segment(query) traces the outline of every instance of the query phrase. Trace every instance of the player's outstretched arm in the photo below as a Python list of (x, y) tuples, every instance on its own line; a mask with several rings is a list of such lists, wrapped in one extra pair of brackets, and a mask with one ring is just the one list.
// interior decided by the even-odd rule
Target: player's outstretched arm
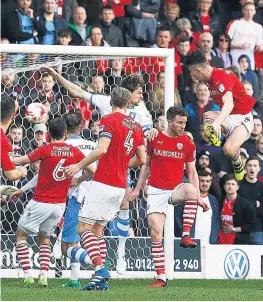
[(14, 164), (18, 166), (29, 164), (31, 162), (28, 156), (26, 154), (25, 156), (17, 157), (14, 158)]
[(144, 145), (140, 145), (142, 146), (138, 146), (135, 151), (135, 156), (130, 159), (128, 166), (128, 168), (136, 168), (140, 166), (145, 165), (146, 161), (146, 156), (145, 149)]
[[(78, 85), (74, 84), (66, 79), (58, 73), (52, 68), (48, 67), (42, 68), (45, 70), (51, 75), (54, 77), (53, 78), (57, 80), (58, 84), (64, 87), (69, 93), (72, 97), (84, 99), (84, 95), (88, 93), (80, 87)], [(86, 99), (87, 101), (87, 97), (86, 95)], [(92, 95), (90, 94), (89, 94), (90, 96)]]
[(5, 175), (8, 179), (8, 180), (13, 181), (18, 180), (23, 177), (27, 175), (27, 169), (24, 167), (16, 167), (16, 169), (5, 171), (3, 171)]
[(142, 188), (144, 188), (149, 177), (151, 172), (151, 156), (147, 155), (146, 158), (146, 164), (141, 167), (139, 178), (137, 184), (135, 188), (131, 193), (129, 199), (131, 201), (135, 199), (139, 196), (140, 190)]
[(84, 159), (77, 164), (68, 166), (69, 167), (65, 167), (65, 172), (67, 176), (72, 177), (78, 172), (82, 169), (86, 168), (94, 162), (100, 159), (107, 151), (111, 141), (111, 139), (105, 137), (101, 137), (99, 140), (99, 142), (97, 148), (93, 151)]

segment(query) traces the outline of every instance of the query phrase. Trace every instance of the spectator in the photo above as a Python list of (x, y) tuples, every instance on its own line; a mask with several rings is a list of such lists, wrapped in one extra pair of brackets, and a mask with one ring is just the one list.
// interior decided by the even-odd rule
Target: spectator
[(261, 160), (255, 156), (251, 156), (247, 161), (245, 167), (246, 172), (245, 177), (240, 184), (239, 195), (246, 199), (250, 201), (253, 206), (256, 210), (257, 214), (257, 221), (255, 225), (251, 230), (250, 235), (248, 242), (250, 244), (263, 245), (263, 183), (258, 180), (258, 175), (261, 169)]
[(234, 175), (232, 174), (226, 174), (223, 179), (223, 183), (225, 194), (225, 198), (223, 202), (223, 207), (221, 213), (221, 227), (219, 233), (219, 237), (218, 244), (248, 244), (249, 240), (250, 233), (253, 229), (256, 223), (256, 210), (250, 202), (236, 193), (239, 189), (239, 184)]
[(161, 6), (161, 0), (150, 1), (152, 0), (132, 0), (132, 4), (125, 6), (126, 16), (130, 18), (129, 23), (126, 29), (126, 45), (129, 47), (139, 47), (137, 46), (146, 47), (150, 47), (154, 42), (156, 35), (157, 21), (156, 16)]
[(204, 112), (209, 111), (220, 111), (219, 107), (214, 101), (210, 99), (210, 93), (206, 84), (201, 82), (197, 85), (196, 90), (196, 101), (192, 103), (187, 104), (185, 107), (188, 113), (188, 117), (186, 130), (192, 133), (194, 138), (195, 143), (199, 143), (199, 135), (201, 126), (203, 123), (203, 116)]
[(123, 38), (122, 33), (120, 29), (117, 25), (113, 24), (113, 21), (115, 17), (113, 8), (110, 6), (104, 6), (101, 11), (101, 18), (102, 18), (101, 22), (101, 26), (103, 31), (103, 36), (106, 42), (112, 47), (122, 47), (123, 45)]
[(200, 170), (204, 170), (212, 175), (211, 194), (213, 194), (220, 202), (222, 197), (222, 192), (217, 174), (216, 169), (219, 170), (216, 166), (215, 162), (211, 155), (209, 151), (202, 150), (197, 156), (196, 167), (198, 173)]
[(251, 69), (255, 71), (254, 50), (262, 51), (263, 45), (262, 39), (263, 35), (262, 26), (254, 22), (253, 18), (256, 12), (254, 3), (249, 2), (249, 3), (244, 4), (243, 9), (242, 7), (243, 19), (233, 20), (229, 23), (227, 27), (226, 32), (231, 38), (231, 52), (233, 59), (233, 64), (239, 68), (238, 59), (241, 55), (245, 54), (249, 56), (251, 63)]
[(70, 44), (73, 45), (86, 45), (86, 41), (88, 38), (90, 31), (90, 27), (85, 23), (87, 18), (86, 10), (82, 7), (78, 7), (74, 9), (73, 17), (73, 21), (67, 24), (69, 29), (72, 33), (72, 39)]
[(37, 18), (40, 22), (45, 24), (46, 31), (44, 35), (40, 38), (40, 43), (46, 45), (54, 45), (57, 43), (58, 37), (58, 33), (60, 30), (67, 29), (67, 23), (63, 18), (59, 18), (55, 13), (57, 6), (56, 1), (54, 0), (44, 0), (43, 5), (43, 9), (44, 9), (43, 13), (38, 16)]
[(95, 46), (110, 47), (110, 45), (103, 39), (103, 35), (101, 26), (99, 25), (95, 25), (91, 27), (90, 32), (90, 38), (87, 39), (86, 44), (88, 46)]
[(250, 59), (248, 55), (241, 55), (238, 59), (239, 67), (241, 71), (241, 75), (242, 81), (245, 80), (251, 83), (253, 88), (253, 96), (258, 102), (259, 100), (259, 85), (258, 78), (256, 74), (252, 69), (251, 71), (251, 64)]
[[(164, 104), (165, 84), (165, 73), (161, 71), (157, 75), (157, 85), (155, 85), (153, 91), (150, 93), (149, 100), (146, 104), (147, 109), (149, 110), (153, 117), (153, 118), (157, 118), (158, 113), (159, 114), (164, 114)], [(179, 101), (177, 97), (176, 93), (174, 93), (174, 105), (177, 105)]]
[(256, 154), (257, 150), (256, 146), (257, 142), (262, 135), (262, 122), (261, 117), (257, 116), (254, 116), (253, 121), (254, 119), (254, 127), (249, 139), (241, 146), (246, 149), (249, 155), (252, 156)]
[(182, 37), (184, 37), (189, 38), (190, 44), (190, 50), (192, 51), (198, 49), (198, 43), (200, 35), (200, 32), (193, 32), (191, 22), (186, 18), (181, 18), (176, 21), (176, 24), (179, 31), (179, 33), (177, 37), (173, 40), (173, 43), (176, 47), (178, 43), (178, 40)]
[(156, 128), (158, 131), (162, 131), (166, 129), (166, 124), (165, 126), (166, 121), (165, 116), (160, 114), (157, 114), (156, 120), (155, 118), (153, 125), (155, 129)]
[(31, 149), (32, 151), (41, 146), (45, 144), (46, 144), (46, 140), (47, 128), (45, 124), (43, 123), (38, 123), (33, 126), (34, 138), (31, 143)]
[(220, 31), (219, 16), (217, 15), (212, 7), (212, 0), (200, 0), (199, 3), (199, 9), (195, 12), (189, 14), (189, 18), (191, 21), (193, 29), (193, 31), (202, 32), (210, 32), (215, 38), (219, 33)]
[(62, 45), (67, 46), (71, 43), (72, 39), (72, 32), (68, 29), (63, 29), (58, 32), (58, 45)]
[(245, 150), (247, 149), (241, 148), (240, 149), (240, 154), (243, 165), (245, 167), (247, 161), (249, 157), (249, 155), (247, 151)]
[(63, 0), (62, 11), (62, 15), (61, 13), (61, 9), (62, 8), (58, 7), (58, 17), (62, 18), (68, 22), (70, 21), (73, 15), (74, 11), (78, 6), (78, 4), (77, 0)]
[(39, 43), (39, 39), (45, 35), (46, 33), (45, 23), (42, 21), (35, 18), (34, 11), (30, 7), (32, 3), (32, 0), (18, 0), (18, 6), (10, 15), (7, 21), (7, 25), (9, 34), (10, 43), (27, 44), (34, 44)]
[(103, 76), (97, 75), (92, 77), (91, 85), (89, 87), (89, 91), (90, 91), (97, 94), (104, 94), (105, 86), (105, 84)]
[(224, 63), (222, 59), (212, 53), (213, 42), (213, 38), (212, 34), (208, 32), (205, 32), (201, 34), (199, 40), (199, 45), (200, 49), (202, 49), (206, 56), (208, 61), (210, 62), (211, 66), (215, 67), (222, 68), (224, 67)]
[(231, 66), (227, 68), (226, 69), (230, 71), (234, 74), (235, 74), (237, 78), (241, 81), (242, 81), (240, 70), (235, 66)]
[(95, 142), (97, 142), (99, 137), (99, 131), (100, 119), (99, 115), (95, 114), (97, 115), (92, 115), (92, 119), (90, 120), (89, 127), (87, 129), (83, 129), (83, 135), (85, 138), (86, 139), (91, 140)]
[(16, 75), (12, 69), (9, 69), (9, 70), (8, 74), (6, 69), (5, 72), (7, 73), (2, 74), (1, 81), (1, 93), (6, 93), (7, 95), (15, 100), (17, 100), (19, 104), (19, 106), (23, 106), (24, 104), (24, 100), (21, 87), (18, 83), (18, 80)]
[(28, 138), (24, 136), (24, 130), (22, 126), (23, 125), (17, 125), (13, 124), (10, 128), (9, 135), (9, 137), (13, 145), (13, 150), (14, 154), (19, 155), (25, 155), (29, 149), (29, 143)]
[(230, 46), (231, 40), (229, 36), (226, 34), (224, 33), (219, 36), (219, 39), (217, 43), (217, 47), (214, 50), (214, 54), (223, 60), (224, 66), (224, 68), (228, 68), (232, 66), (232, 56), (230, 52)]
[(220, 227), (220, 212), (219, 203), (217, 199), (211, 194), (209, 192), (212, 182), (212, 177), (210, 173), (204, 170), (200, 170), (198, 174), (199, 180), (199, 185), (200, 195), (201, 199), (205, 201), (206, 203), (210, 205), (210, 209), (208, 211), (204, 212), (202, 207), (198, 206), (196, 216), (195, 222), (192, 230), (193, 234), (193, 237), (201, 240), (201, 245), (216, 244), (218, 240), (218, 235)]
[(179, 33), (178, 26), (177, 28), (176, 22), (180, 15), (180, 7), (175, 3), (168, 3), (164, 8), (164, 12), (165, 18), (164, 22), (162, 22), (161, 26), (169, 27), (172, 35), (172, 38), (175, 38)]
[(182, 70), (182, 79), (181, 83), (178, 88), (179, 90), (180, 98), (183, 106), (185, 106), (189, 103), (194, 102), (196, 98), (192, 89), (192, 81), (191, 79), (189, 70), (186, 64), (186, 56), (190, 50), (190, 41), (188, 37), (181, 36), (178, 41), (177, 48), (178, 54), (180, 58), (180, 63)]
[(105, 89), (104, 89), (106, 94), (110, 94), (112, 90), (116, 87), (120, 86), (122, 80), (125, 75), (125, 73), (123, 70), (123, 68), (124, 62), (122, 58), (115, 58), (117, 59), (113, 59), (109, 60), (109, 69), (104, 73), (103, 77), (105, 85)]
[(257, 146), (257, 151), (256, 155), (260, 160), (260, 166), (261, 168), (259, 173), (258, 176), (259, 181), (263, 182), (263, 136), (262, 136), (258, 139)]

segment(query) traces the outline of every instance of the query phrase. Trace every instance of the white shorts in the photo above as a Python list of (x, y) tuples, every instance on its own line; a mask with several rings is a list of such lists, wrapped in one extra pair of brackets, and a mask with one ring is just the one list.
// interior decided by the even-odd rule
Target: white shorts
[(228, 136), (232, 133), (235, 128), (243, 124), (246, 128), (248, 132), (247, 140), (249, 138), (251, 133), (252, 133), (254, 126), (254, 124), (252, 112), (249, 113), (245, 115), (240, 114), (236, 114), (230, 115), (224, 120), (228, 123), (228, 133), (224, 136)]
[(113, 220), (120, 209), (121, 204), (125, 194), (126, 189), (110, 186), (96, 181), (92, 181), (90, 186), (90, 190), (89, 190), (80, 210), (79, 215), (79, 221), (93, 225), (96, 223), (103, 225), (106, 225), (108, 221)]
[(54, 231), (63, 216), (65, 209), (65, 203), (48, 203), (38, 202), (32, 199), (31, 199), (27, 205), (23, 213), (18, 222), (18, 228), (27, 233), (33, 233), (37, 234), (40, 233), (44, 235), (50, 236)]
[(166, 190), (157, 188), (150, 186), (148, 187), (147, 194), (148, 194), (147, 201), (147, 215), (151, 214), (152, 213), (162, 213), (167, 214), (168, 204), (169, 199), (175, 191), (181, 187), (184, 183), (181, 183), (174, 188), (176, 189), (170, 190)]

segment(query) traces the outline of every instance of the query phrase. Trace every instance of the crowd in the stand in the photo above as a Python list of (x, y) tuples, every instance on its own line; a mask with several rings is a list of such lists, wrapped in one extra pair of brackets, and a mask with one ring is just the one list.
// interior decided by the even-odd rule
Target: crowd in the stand
[[(211, 209), (205, 213), (198, 209), (192, 236), (201, 239), (203, 243), (219, 244), (223, 234), (229, 233), (228, 224), (242, 228), (234, 243), (247, 244), (263, 244), (263, 124), (263, 0), (243, 0), (237, 1), (215, 0), (98, 0), (87, 1), (83, 0), (2, 0), (1, 43), (88, 46), (170, 48), (174, 49), (175, 61), (174, 104), (182, 104), (188, 112), (187, 129), (197, 147), (197, 156), (196, 165), (199, 176), (201, 197), (209, 201)], [(7, 94), (18, 101), (19, 107), (14, 122), (9, 129), (8, 134), (13, 144), (13, 151), (15, 156), (23, 155), (48, 142), (48, 131), (45, 123), (35, 124), (29, 123), (25, 117), (25, 109), (30, 103), (37, 102), (45, 104), (49, 112), (49, 119), (60, 116), (73, 109), (80, 109), (85, 120), (83, 127), (83, 137), (94, 141), (98, 140), (100, 111), (93, 105), (69, 95), (66, 90), (58, 85), (51, 75), (38, 69), (25, 71), (18, 71), (20, 66), (43, 63), (50, 57), (37, 55), (13, 55), (1, 53), (1, 70), (5, 70), (1, 79), (1, 93)], [(253, 111), (254, 119), (254, 129), (249, 139), (242, 146), (241, 153), (245, 166), (246, 176), (239, 184), (231, 178), (232, 169), (231, 162), (224, 156), (222, 148), (213, 146), (205, 136), (201, 126), (203, 113), (207, 111), (220, 111), (205, 83), (193, 84), (185, 62), (186, 56), (189, 52), (198, 48), (202, 49), (212, 67), (226, 68), (240, 78), (248, 94), (253, 95), (257, 102)], [(136, 72), (140, 73), (145, 81), (144, 98), (141, 105), (151, 114), (154, 127), (161, 131), (165, 128), (164, 105), (164, 60), (160, 58), (114, 58), (109, 60), (101, 59), (63, 64), (59, 72), (66, 78), (92, 93), (109, 95), (114, 87), (119, 86), (123, 78), (128, 74)], [(7, 201), (1, 198), (1, 232), (12, 233), (16, 230), (18, 220), (26, 204), (32, 197), (32, 190), (16, 201)], [(130, 236), (149, 236), (146, 215), (146, 199), (144, 193), (135, 201), (130, 203), (131, 215)], [(233, 221), (226, 221), (227, 210), (224, 204), (231, 189), (239, 192), (235, 201)], [(38, 163), (33, 163), (28, 168), (27, 176), (16, 182), (9, 182), (1, 175), (1, 182), (20, 187), (31, 179), (38, 171)], [(181, 238), (183, 206), (176, 206), (175, 211), (174, 234)], [(110, 222), (105, 235), (114, 235), (114, 225)], [(134, 185), (140, 171), (132, 171), (131, 176)]]

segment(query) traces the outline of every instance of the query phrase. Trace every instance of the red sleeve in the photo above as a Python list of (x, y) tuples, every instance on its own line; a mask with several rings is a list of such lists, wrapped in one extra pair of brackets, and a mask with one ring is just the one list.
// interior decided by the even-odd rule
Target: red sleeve
[(152, 141), (149, 141), (148, 139), (147, 144), (147, 154), (148, 156), (152, 156), (153, 152), (153, 150)]
[(196, 147), (194, 143), (189, 139), (188, 140), (187, 149), (187, 153), (186, 162), (191, 162), (195, 161), (196, 157)]
[(4, 172), (5, 171), (10, 171), (16, 169), (16, 168), (13, 162), (12, 153), (12, 147), (9, 143), (5, 142), (2, 141), (1, 148), (1, 166)]
[(235, 75), (230, 71), (222, 69), (221, 69), (219, 70), (218, 70), (217, 74), (214, 78), (214, 79), (213, 83), (216, 88), (220, 92), (221, 96), (225, 96), (224, 95), (227, 91), (231, 91), (232, 92), (234, 86), (237, 79)]
[(113, 125), (112, 125), (110, 120), (106, 118), (102, 118), (100, 122), (100, 133), (99, 137), (101, 138), (103, 137), (107, 138), (111, 140), (112, 139), (113, 131), (114, 133), (113, 129)]
[(176, 65), (175, 70), (177, 75), (182, 75), (183, 73), (182, 71), (181, 60), (179, 55), (176, 51), (175, 56), (175, 63)]
[(46, 151), (48, 146), (43, 146), (36, 149), (36, 150), (28, 154), (27, 155), (31, 162), (35, 162), (41, 160), (45, 157), (45, 151)]
[(140, 146), (144, 145), (144, 137), (143, 132), (141, 126), (140, 129), (141, 127), (139, 134), (139, 141), (138, 139), (139, 143), (139, 147)]

